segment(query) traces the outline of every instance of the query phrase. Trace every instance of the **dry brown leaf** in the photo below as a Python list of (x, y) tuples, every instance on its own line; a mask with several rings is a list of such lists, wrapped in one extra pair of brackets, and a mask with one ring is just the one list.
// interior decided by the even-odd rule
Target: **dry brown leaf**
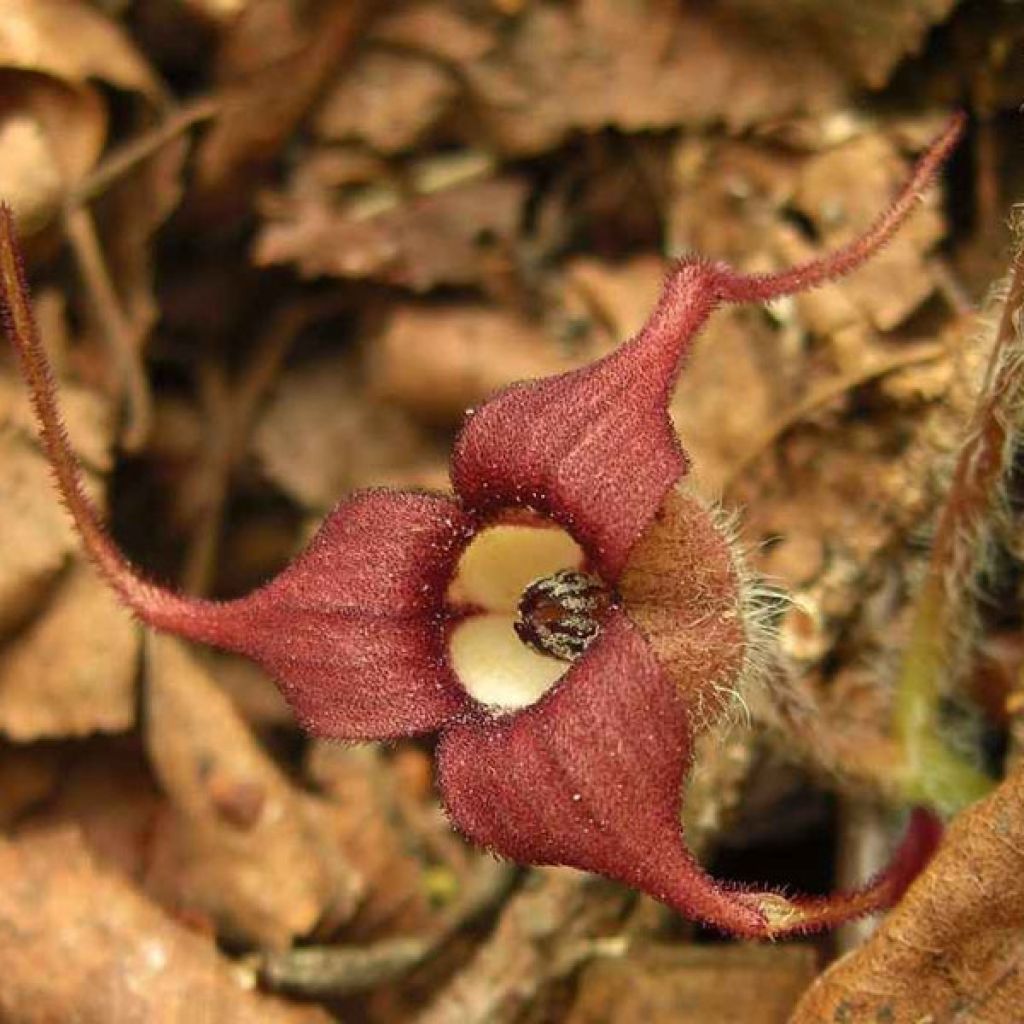
[[(0, 374), (0, 452), (5, 473), (0, 478), (0, 532), (6, 540), (0, 550), (0, 634), (4, 634), (23, 624), (40, 605), (54, 579), (79, 548), (68, 516), (52, 498), (52, 473), (36, 445), (34, 425), (28, 399), (20, 383), (7, 374)], [(93, 393), (66, 382), (63, 386), (69, 435), (76, 452), (90, 470), (103, 471), (110, 469), (113, 420), (111, 405)]]
[(254, 246), (253, 260), (260, 267), (290, 262), (304, 277), (374, 278), (423, 292), (439, 284), (474, 284), (486, 279), (490, 257), (501, 261), (503, 252), (518, 236), (526, 194), (525, 182), (510, 176), (466, 183), (403, 201), (394, 193), (380, 196), (380, 213), (354, 203), (339, 203), (328, 194), (281, 196), (265, 203), (266, 223)]
[(657, 946), (638, 949), (624, 957), (599, 960), (584, 969), (575, 1003), (565, 1019), (565, 1024), (784, 1024), (801, 993), (815, 976), (817, 955), (813, 947), (805, 945), (759, 946)]
[[(910, 164), (893, 143), (901, 125), (879, 126), (861, 122), (851, 115), (835, 116), (834, 138), (816, 152), (804, 153), (744, 142), (685, 139), (676, 148), (674, 192), (668, 215), (670, 237), (675, 250), (693, 249), (715, 258), (725, 258), (751, 271), (768, 270), (795, 264), (846, 242), (887, 206)], [(879, 255), (850, 277), (792, 299), (795, 317), (781, 309), (776, 314), (784, 326), (828, 336), (838, 365), (850, 373), (873, 357), (873, 332), (889, 331), (902, 324), (935, 291), (936, 277), (929, 255), (944, 233), (939, 194), (933, 191), (924, 196), (924, 207)], [(794, 211), (808, 218), (816, 237), (813, 243), (791, 223)]]
[(0, 1015), (7, 1024), (110, 1024), (143, 1020), (150, 1024), (180, 1024), (181, 1020), (214, 1021), (221, 1024), (329, 1024), (330, 1018), (320, 1010), (291, 1006), (245, 989), (238, 973), (219, 955), (212, 942), (181, 927), (138, 894), (119, 874), (99, 866), (73, 830), (63, 830), (0, 843), (0, 976)]
[(384, 329), (370, 346), (367, 361), (368, 385), (372, 392), (434, 422), (458, 424), (467, 410), (498, 389), (512, 382), (562, 372), (583, 361), (559, 350), (538, 326), (506, 310), (476, 304), (398, 304)]
[(611, 124), (628, 132), (723, 121), (733, 130), (792, 114), (829, 108), (844, 91), (840, 76), (820, 54), (810, 49), (798, 64), (787, 51), (767, 46), (750, 36), (742, 22), (724, 22), (713, 13), (669, 0), (644, 0), (629, 4), (616, 0), (586, 0), (572, 5), (532, 4), (503, 35), (500, 48), (461, 66), (479, 107), (476, 113), (489, 136), (505, 153), (536, 153), (555, 146), (572, 130), (592, 131)]
[(614, 265), (586, 257), (577, 258), (566, 266), (565, 271), (568, 287), (579, 292), (594, 317), (607, 325), (611, 343), (617, 343), (633, 335), (643, 326), (656, 302), (668, 268), (666, 261), (656, 256), (644, 255)]
[(93, 166), (106, 142), (107, 108), (92, 80), (100, 80), (158, 103), (162, 91), (150, 68), (118, 26), (86, 3), (75, 0), (1, 0), (0, 5), (0, 69), (6, 69), (3, 109), (0, 113), (0, 143), (6, 156), (0, 174), (0, 192), (14, 209), (24, 229), (32, 230), (47, 220), (70, 185), (77, 183)]
[[(10, 376), (0, 374), (0, 449), (5, 470), (0, 485), (0, 527), (6, 540), (0, 552), (0, 629), (6, 632), (22, 625), (23, 629), (0, 654), (0, 730), (21, 740), (127, 729), (134, 720), (134, 675), (138, 639), (136, 626), (77, 554), (79, 546), (66, 514), (52, 498), (52, 473), (37, 446), (30, 408), (24, 391)], [(76, 450), (88, 468), (103, 471), (110, 467), (113, 421), (111, 405), (87, 390), (65, 383), (68, 431)], [(32, 624), (24, 624), (52, 592), (52, 601)], [(57, 576), (68, 565), (67, 575), (58, 580)]]
[(304, 508), (325, 511), (349, 491), (362, 487), (389, 484), (399, 486), (446, 486), (447, 470), (444, 448), (431, 440), (401, 408), (369, 398), (351, 358), (341, 355), (308, 363), (285, 374), (254, 431), (253, 448), (267, 476)]
[(70, 83), (83, 84), (92, 79), (99, 79), (127, 91), (144, 93), (154, 99), (160, 95), (161, 88), (148, 65), (116, 23), (98, 13), (91, 5), (80, 0), (1, 0), (0, 5), (0, 66), (49, 75)]
[(721, 7), (751, 22), (764, 34), (765, 44), (783, 47), (798, 60), (808, 49), (823, 49), (832, 61), (848, 75), (873, 89), (885, 85), (900, 60), (921, 50), (929, 30), (946, 19), (959, 0), (831, 0), (810, 4), (803, 0), (725, 0)]
[(184, 0), (187, 6), (203, 16), (210, 19), (216, 23), (227, 25), (240, 16), (246, 7), (258, 2), (258, 0)]
[(1016, 770), (992, 795), (956, 817), (933, 861), (866, 944), (837, 962), (814, 983), (791, 1017), (791, 1024), (856, 1024), (883, 1020), (887, 1024), (920, 1024), (925, 1021), (965, 1024), (1005, 1024), (1019, 1019), (1024, 1000), (1024, 976), (1019, 969), (1024, 950), (1024, 873), (1020, 872), (1024, 844), (1024, 771)]
[[(113, 466), (112, 446), (114, 441), (115, 415), (111, 403), (92, 391), (69, 380), (60, 382), (62, 408), (70, 439), (77, 456), (94, 473), (107, 473)], [(0, 373), (0, 428), (21, 437), (27, 447), (37, 447), (37, 435), (29, 397), (21, 382), (7, 373)], [(58, 361), (63, 357), (59, 354), (55, 354)]]
[(434, 61), (408, 54), (397, 54), (369, 49), (362, 52), (351, 68), (327, 94), (313, 120), (314, 129), (323, 140), (335, 142), (359, 140), (380, 153), (393, 154), (410, 148), (418, 142), (447, 110), (458, 94), (458, 88), (452, 76)]
[(360, 883), (324, 832), (323, 822), (258, 745), (236, 710), (181, 642), (169, 637), (153, 637), (150, 642), (146, 705), (146, 741), (153, 769), (179, 819), (171, 824), (168, 857), (175, 864), (167, 873), (177, 879), (181, 900), (214, 919), (219, 932), (238, 940), (283, 948), (295, 937), (309, 934), (326, 915), (335, 921), (353, 912)]
[(0, 534), (5, 539), (0, 551), (0, 632), (7, 633), (24, 622), (38, 606), (54, 578), (79, 545), (65, 513), (54, 502), (50, 491), (51, 477), (47, 464), (40, 453), (11, 431), (3, 429), (0, 433), (0, 459), (4, 468), (0, 478)]
[(130, 728), (135, 718), (135, 682), (140, 629), (92, 567), (78, 560), (60, 581), (46, 609), (0, 652), (0, 731), (19, 741), (85, 735), (95, 732), (118, 732)]
[(205, 138), (197, 156), (197, 184), (204, 196), (204, 205), (235, 214), (246, 206), (255, 176), (273, 159), (354, 45), (372, 5), (359, 0), (340, 4), (300, 5), (288, 0), (253, 0), (245, 6), (227, 34), (219, 64), (225, 104), (220, 117)]
[(401, 50), (434, 54), (437, 58), (457, 64), (478, 60), (497, 45), (495, 27), (475, 21), (448, 0), (413, 0), (380, 17), (370, 33), (374, 39)]
[[(773, 419), (786, 394), (786, 380), (771, 368), (774, 361), (783, 358), (781, 339), (754, 310), (733, 308), (720, 312), (707, 326), (693, 351), (670, 406), (673, 423), (692, 458), (694, 475), (703, 494), (719, 495), (738, 462), (756, 445), (765, 425)], [(743, 396), (743, 401), (735, 401), (738, 394)]]

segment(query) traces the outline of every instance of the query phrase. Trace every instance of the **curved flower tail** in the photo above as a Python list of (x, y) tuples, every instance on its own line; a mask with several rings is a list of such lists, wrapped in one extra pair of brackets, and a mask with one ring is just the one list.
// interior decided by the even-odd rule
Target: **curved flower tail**
[(881, 213), (867, 230), (839, 249), (820, 258), (776, 273), (745, 275), (723, 265), (717, 265), (716, 292), (721, 301), (736, 303), (763, 302), (810, 289), (852, 272), (874, 255), (891, 239), (911, 214), (941, 167), (961, 138), (966, 124), (966, 116), (957, 112), (920, 159), (911, 176), (888, 208)]
[(54, 377), (37, 331), (10, 209), (0, 205), (0, 313), (27, 381), (44, 446), (61, 495), (94, 563), (129, 609), (151, 627), (244, 654), (263, 664), (275, 676), (301, 723), (312, 732), (348, 739), (387, 738), (431, 730), (460, 709), (466, 699), (447, 666), (437, 626), (447, 580), (470, 530), (458, 503), (438, 495), (367, 492), (355, 496), (331, 513), (308, 548), (269, 584), (238, 600), (219, 602), (190, 597), (147, 581), (130, 563), (108, 534), (98, 510), (87, 491), (58, 406)]
[(534, 706), (509, 718), (464, 717), (445, 726), (438, 751), (439, 788), (452, 821), (469, 839), (515, 861), (538, 864), (562, 864), (600, 873), (641, 890), (687, 916), (736, 935), (762, 937), (822, 929), (894, 903), (930, 855), (937, 837), (930, 819), (919, 813), (890, 869), (864, 889), (823, 899), (788, 897), (777, 892), (748, 890), (718, 882), (702, 869), (685, 845), (679, 814), (683, 785), (690, 766), (692, 741), (688, 703), (663, 670), (639, 630), (618, 610), (604, 621), (601, 636), (554, 690)]
[(35, 322), (11, 208), (0, 203), (0, 317), (17, 356), (29, 392), (47, 457), (54, 473), (60, 496), (72, 517), (93, 562), (128, 607), (147, 623), (193, 638), (216, 643), (218, 639), (218, 605), (165, 590), (143, 579), (109, 537), (98, 509), (86, 491), (80, 466), (72, 449), (58, 405), (56, 383)]
[(912, 812), (905, 836), (885, 869), (861, 888), (847, 891), (838, 891), (825, 897), (791, 897), (770, 891), (741, 893), (744, 900), (752, 901), (768, 923), (763, 937), (774, 937), (829, 929), (842, 923), (875, 912), (887, 909), (896, 903), (928, 862), (938, 846), (943, 834), (943, 824), (931, 813), (921, 807)]
[(645, 531), (667, 493), (688, 468), (687, 458), (676, 438), (667, 411), (672, 388), (693, 338), (720, 303), (763, 301), (811, 288), (854, 270), (878, 251), (902, 225), (963, 132), (964, 118), (957, 115), (927, 152), (894, 202), (865, 233), (831, 255), (775, 274), (745, 275), (724, 264), (685, 258), (668, 274), (658, 304), (642, 330), (610, 355), (582, 369), (541, 380), (516, 384), (497, 394), (467, 418), (452, 459), (453, 486), (470, 506), (483, 510), (522, 503), (551, 516), (572, 532), (593, 556), (597, 570), (613, 582), (625, 566), (633, 545)]

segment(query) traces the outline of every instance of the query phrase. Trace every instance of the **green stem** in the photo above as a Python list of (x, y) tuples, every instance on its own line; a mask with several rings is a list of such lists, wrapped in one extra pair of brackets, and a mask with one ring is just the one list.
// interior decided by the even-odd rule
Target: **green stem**
[(926, 586), (919, 597), (910, 644), (905, 653), (898, 684), (894, 715), (895, 732), (904, 756), (903, 788), (909, 802), (925, 804), (947, 815), (953, 814), (986, 794), (993, 786), (992, 780), (946, 743), (940, 734), (938, 713), (941, 694), (941, 682), (946, 672), (948, 645), (942, 641), (947, 634), (940, 588)]
[(969, 628), (974, 620), (971, 595), (992, 526), (1003, 501), (1002, 488), (1024, 402), (1024, 361), (1018, 320), (1024, 300), (1024, 258), (1019, 250), (1014, 257), (1011, 277), (983, 385), (956, 463), (947, 498), (939, 517), (928, 570), (916, 603), (911, 638), (902, 663), (894, 711), (894, 730), (904, 758), (903, 785), (908, 798), (950, 815), (991, 790), (994, 781), (946, 742), (941, 734), (940, 705), (944, 685), (956, 670), (969, 669), (974, 639)]

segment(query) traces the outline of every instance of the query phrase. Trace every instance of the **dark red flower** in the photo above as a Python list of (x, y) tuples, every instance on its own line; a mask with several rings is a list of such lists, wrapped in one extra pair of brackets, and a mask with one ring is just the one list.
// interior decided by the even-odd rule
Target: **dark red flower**
[[(244, 653), (275, 676), (303, 726), (318, 735), (351, 739), (383, 739), (436, 730), (439, 788), (452, 821), (470, 840), (523, 863), (567, 864), (622, 880), (690, 916), (742, 935), (769, 935), (820, 927), (893, 902), (926, 858), (936, 838), (930, 817), (918, 813), (889, 871), (858, 893), (817, 901), (722, 886), (700, 869), (685, 845), (678, 814), (696, 732), (715, 720), (754, 666), (757, 626), (740, 561), (718, 519), (699, 499), (677, 487), (688, 466), (668, 418), (667, 405), (683, 357), (697, 330), (720, 303), (761, 301), (813, 287), (860, 265), (896, 231), (954, 144), (962, 127), (957, 119), (934, 144), (897, 200), (862, 237), (824, 259), (779, 274), (744, 276), (721, 264), (688, 258), (674, 266), (647, 326), (611, 355), (582, 370), (509, 387), (468, 417), (451, 460), (455, 496), (364, 491), (335, 508), (309, 546), (273, 581), (245, 598), (220, 604), (176, 594), (141, 579), (109, 538), (85, 492), (61, 424), (52, 378), (33, 323), (9, 210), (0, 219), (0, 276), (7, 329), (21, 360), (59, 487), (95, 562), (132, 611), (155, 628)], [(509, 677), (534, 689), (502, 700)]]

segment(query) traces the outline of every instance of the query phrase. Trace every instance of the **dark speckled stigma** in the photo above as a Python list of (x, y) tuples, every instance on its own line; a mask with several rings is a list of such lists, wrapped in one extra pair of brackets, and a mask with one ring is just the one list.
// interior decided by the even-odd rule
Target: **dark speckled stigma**
[(583, 654), (600, 630), (600, 621), (611, 602), (609, 591), (599, 578), (580, 571), (565, 569), (534, 581), (524, 590), (518, 606), (518, 618), (514, 625), (517, 634), (522, 641), (538, 652), (569, 663)]

